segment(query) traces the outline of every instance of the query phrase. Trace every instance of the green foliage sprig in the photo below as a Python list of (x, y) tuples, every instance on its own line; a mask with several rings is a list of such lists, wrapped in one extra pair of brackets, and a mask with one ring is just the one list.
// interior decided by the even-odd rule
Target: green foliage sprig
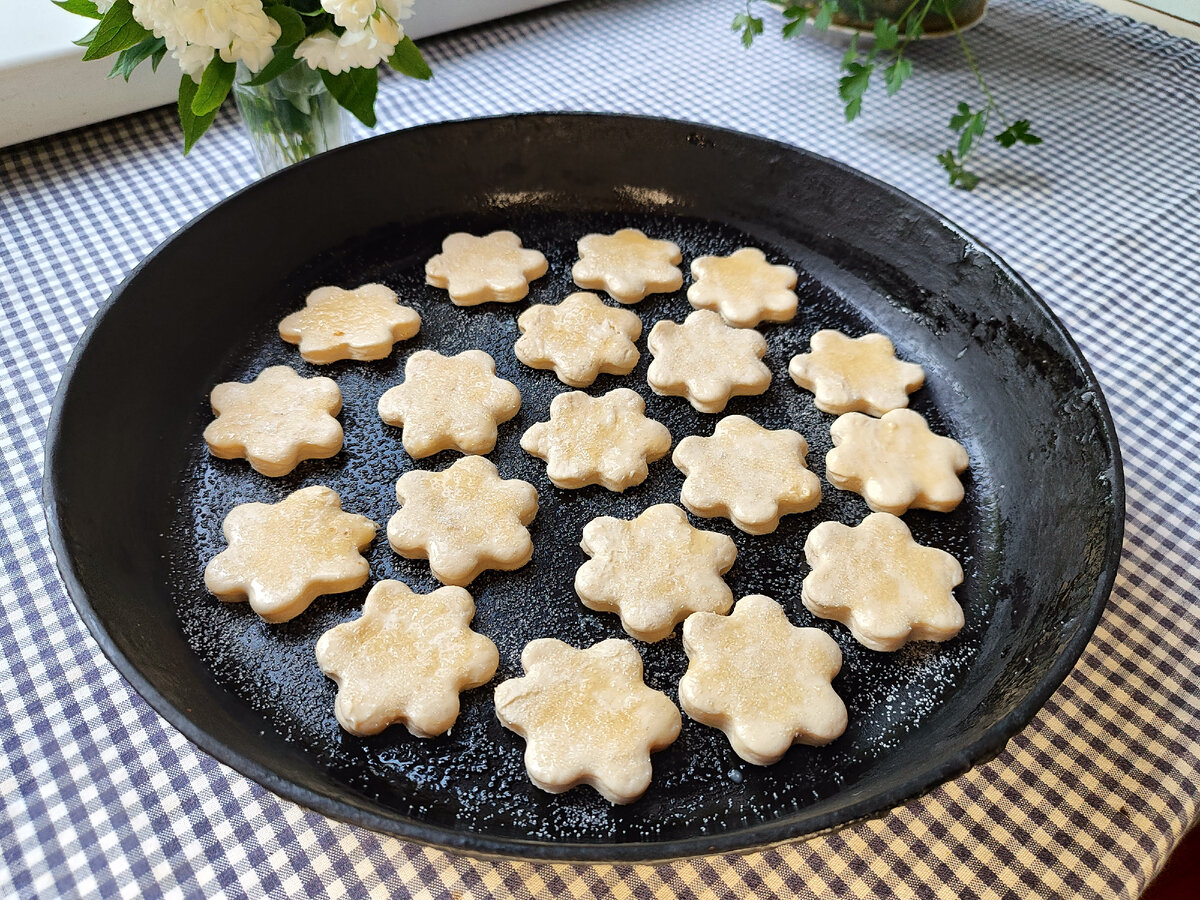
[[(127, 81), (139, 65), (148, 60), (155, 71), (168, 51), (166, 42), (139, 23), (134, 15), (135, 0), (115, 0), (103, 14), (94, 0), (51, 0), (64, 10), (97, 21), (95, 27), (75, 44), (85, 48), (83, 61), (117, 55), (109, 77), (123, 76)], [(280, 35), (271, 48), (272, 55), (268, 63), (248, 82), (252, 85), (265, 85), (303, 61), (295, 52), (305, 38), (325, 32), (337, 36), (346, 32), (316, 0), (262, 0), (262, 11), (279, 25)], [(182, 77), (177, 98), (185, 155), (212, 123), (233, 86), (237, 65), (214, 54), (203, 70), (198, 83), (185, 73)], [(370, 128), (377, 124), (374, 110), (379, 72), (374, 66), (359, 66), (335, 74), (320, 68), (321, 80), (339, 104)], [(432, 71), (411, 39), (403, 35), (387, 60), (390, 67), (408, 76), (424, 80), (432, 78)]]
[[(914, 0), (895, 18), (875, 17), (872, 23), (872, 40), (867, 48), (860, 47), (859, 34), (853, 35), (841, 62), (838, 92), (847, 122), (854, 120), (861, 112), (863, 100), (875, 74), (881, 71), (887, 95), (896, 94), (912, 75), (913, 65), (906, 53), (912, 42), (922, 36), (927, 18), (935, 10), (948, 20), (983, 99), (977, 108), (960, 101), (948, 124), (958, 139), (936, 158), (954, 186), (967, 190), (975, 189), (981, 178), (966, 165), (994, 121), (999, 120), (1002, 126), (992, 139), (1004, 148), (1042, 143), (1027, 119), (1006, 119), (985, 80), (953, 14), (953, 0)], [(781, 31), (784, 38), (796, 37), (809, 22), (814, 30), (826, 31), (846, 6), (863, 22), (871, 19), (862, 0), (745, 0), (745, 10), (734, 17), (731, 30), (740, 33), (742, 45), (749, 48), (764, 29), (763, 19), (753, 13), (754, 3), (768, 2), (781, 9), (784, 21)]]

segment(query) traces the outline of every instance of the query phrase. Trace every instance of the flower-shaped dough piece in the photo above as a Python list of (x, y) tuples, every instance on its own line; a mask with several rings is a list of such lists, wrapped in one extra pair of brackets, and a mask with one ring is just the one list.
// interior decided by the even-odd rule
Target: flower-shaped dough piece
[(806, 467), (807, 440), (794, 430), (768, 430), (746, 417), (735, 415), (720, 419), (712, 437), (688, 436), (679, 443), (672, 457), (675, 466), (686, 475), (681, 494), (682, 504), (694, 514), (705, 517), (723, 516), (729, 518), (739, 529), (750, 534), (766, 534), (776, 530), (782, 515), (810, 511), (821, 501), (820, 479)]
[(593, 293), (577, 292), (569, 295), (558, 305), (533, 305), (518, 317), (518, 326), (522, 334), (513, 347), (517, 358), (526, 365), (536, 369), (553, 369), (560, 380), (573, 387), (589, 387), (600, 373), (626, 375), (632, 370), (641, 356), (634, 343), (642, 333), (641, 319), (632, 311), (608, 307)]
[(682, 720), (678, 710), (666, 695), (644, 684), (642, 659), (631, 643), (620, 639), (608, 639), (581, 651), (551, 637), (531, 641), (521, 654), (525, 676), (500, 683), (495, 692), (495, 707), (500, 723), (526, 740), (525, 763), (531, 781), (546, 792), (561, 793), (579, 784), (589, 784), (613, 804), (631, 803), (644, 793), (652, 778), (650, 754), (671, 744), (679, 734)]
[(405, 365), (405, 381), (383, 393), (378, 403), (378, 412), (385, 423), (403, 427), (402, 444), (410, 456), (419, 459), (450, 448), (466, 454), (487, 454), (494, 448), (498, 435), (498, 424), (512, 419), (520, 410), (521, 396), (515, 385), (496, 376), (494, 359), (484, 351), (475, 349), (447, 358), (431, 350), (421, 350), (410, 356)]
[(819, 629), (792, 626), (780, 604), (765, 595), (752, 595), (740, 599), (729, 617), (700, 612), (685, 620), (682, 642), (690, 664), (679, 684), (680, 705), (691, 718), (724, 731), (738, 757), (761, 767), (778, 762), (794, 743), (816, 746), (826, 745), (845, 732), (848, 711), (830, 683), (841, 669), (842, 654), (835, 640)]
[(589, 289), (603, 289), (621, 304), (632, 304), (639, 302), (652, 293), (672, 292), (682, 287), (683, 277), (678, 265), (683, 260), (679, 247), (671, 241), (651, 239), (638, 229), (624, 228), (611, 235), (589, 234), (578, 241), (579, 260), (572, 267), (572, 278), (578, 286)]
[(358, 736), (375, 735), (392, 723), (402, 722), (415, 737), (432, 737), (451, 729), (460, 711), (459, 692), (485, 684), (496, 672), (499, 654), (493, 641), (469, 628), (476, 609), (472, 596), (462, 587), (442, 587), (426, 595), (417, 595), (403, 582), (387, 580), (377, 583), (367, 595), (361, 618), (335, 626), (320, 637), (314, 650), (321, 670), (338, 684), (334, 715), (345, 730)]
[(834, 446), (826, 455), (826, 476), (835, 487), (860, 493), (873, 511), (899, 515), (911, 508), (948, 512), (960, 503), (964, 495), (963, 485), (956, 475), (967, 468), (969, 461), (965, 448), (953, 439), (933, 434), (922, 416), (911, 410), (898, 408), (877, 420), (857, 412), (841, 415), (830, 428)]
[(770, 264), (761, 249), (745, 247), (726, 257), (705, 256), (695, 259), (690, 266), (693, 282), (686, 294), (693, 308), (715, 310), (731, 326), (752, 328), (761, 322), (787, 322), (794, 318), (799, 300), (793, 290), (797, 281), (797, 273), (791, 266)]
[(365, 584), (369, 574), (368, 562), (360, 553), (374, 538), (378, 526), (367, 517), (342, 511), (338, 494), (325, 486), (311, 486), (294, 492), (277, 504), (248, 503), (235, 506), (224, 519), (222, 529), (229, 547), (210, 560), (203, 573), (207, 589), (221, 600), (229, 602), (248, 600), (252, 609), (268, 623), (286, 622), (302, 613), (319, 596), (353, 590)]
[(442, 243), (442, 252), (430, 258), (425, 266), (427, 284), (448, 290), (452, 302), (459, 306), (469, 306), (491, 301), (509, 303), (521, 300), (528, 294), (529, 282), (547, 273), (548, 264), (544, 255), (536, 250), (523, 248), (520, 238), (511, 231), (496, 231), (482, 237), (460, 232), (449, 235)]
[(592, 397), (579, 390), (557, 395), (551, 403), (549, 422), (534, 423), (522, 436), (521, 447), (530, 454), (546, 460), (548, 477), (558, 488), (573, 489), (597, 483), (612, 491), (619, 492), (644, 481), (648, 474), (648, 464), (664, 456), (669, 451), (672, 438), (666, 426), (645, 416), (645, 402), (639, 394), (627, 388), (619, 388), (599, 397)]
[(963, 570), (955, 558), (942, 550), (917, 544), (904, 522), (889, 513), (871, 513), (855, 528), (835, 522), (823, 522), (811, 531), (803, 551), (812, 570), (802, 584), (802, 602), (815, 616), (842, 622), (860, 643), (876, 651), (895, 651), (910, 640), (946, 641), (955, 636), (964, 625), (963, 611), (953, 595), (953, 589), (963, 581)]
[(537, 493), (533, 486), (518, 479), (502, 480), (495, 465), (482, 456), (466, 456), (440, 472), (410, 471), (401, 476), (395, 488), (401, 509), (390, 518), (387, 529), (388, 542), (399, 555), (412, 559), (429, 559), (432, 574), (444, 584), (465, 586), (486, 569), (513, 570), (525, 565), (532, 558), (533, 545), (527, 526), (535, 517), (538, 507)]
[(399, 304), (395, 293), (384, 285), (372, 283), (350, 290), (329, 286), (317, 288), (308, 295), (305, 308), (286, 316), (278, 325), (280, 336), (289, 343), (298, 344), (301, 356), (310, 363), (325, 364), (341, 360), (371, 361), (381, 359), (390, 354), (395, 343), (412, 337), (420, 330), (420, 315), (413, 309)]
[(762, 361), (767, 349), (765, 338), (754, 329), (728, 327), (718, 314), (710, 310), (696, 310), (680, 324), (667, 320), (657, 322), (648, 336), (648, 346), (654, 358), (647, 371), (648, 384), (657, 394), (686, 397), (694, 408), (705, 413), (721, 412), (733, 396), (762, 394), (771, 382), (771, 372)]
[(645, 642), (655, 642), (670, 635), (676, 624), (695, 612), (726, 613), (733, 604), (732, 592), (722, 577), (732, 566), (738, 553), (733, 541), (725, 535), (693, 528), (683, 510), (668, 503), (652, 506), (630, 521), (609, 517), (595, 518), (584, 527), (581, 548), (592, 558), (577, 570), (574, 587), (584, 605), (593, 610), (618, 613), (626, 633)]
[(212, 455), (222, 459), (245, 458), (256, 472), (273, 477), (287, 475), (302, 460), (335, 456), (342, 448), (343, 430), (336, 417), (341, 408), (341, 393), (336, 383), (328, 377), (304, 378), (286, 365), (266, 368), (250, 383), (227, 382), (217, 385), (211, 393), (211, 404), (216, 417), (205, 429), (203, 435)]
[(822, 411), (838, 415), (854, 411), (880, 416), (892, 410), (907, 407), (909, 395), (924, 383), (924, 371), (921, 366), (896, 359), (893, 343), (885, 335), (874, 333), (851, 339), (837, 330), (817, 331), (811, 338), (811, 353), (794, 355), (789, 365), (789, 374), (797, 385), (813, 392), (815, 405)]

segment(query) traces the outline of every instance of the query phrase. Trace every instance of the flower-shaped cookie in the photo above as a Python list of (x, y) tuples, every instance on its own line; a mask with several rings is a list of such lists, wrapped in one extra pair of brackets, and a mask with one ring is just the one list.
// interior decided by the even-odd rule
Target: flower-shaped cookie
[(410, 356), (405, 365), (405, 381), (382, 394), (377, 409), (384, 422), (403, 428), (402, 444), (410, 456), (419, 459), (450, 448), (466, 454), (487, 454), (494, 448), (498, 434), (498, 424), (512, 419), (520, 409), (521, 397), (516, 385), (495, 376), (495, 361), (485, 351), (474, 349), (447, 358), (431, 350), (421, 350)]
[(817, 331), (811, 338), (811, 353), (795, 355), (789, 365), (789, 374), (798, 386), (814, 392), (814, 403), (821, 411), (839, 415), (853, 410), (880, 417), (891, 410), (907, 407), (909, 394), (924, 384), (924, 370), (917, 364), (897, 360), (891, 340), (882, 334), (873, 333), (852, 339), (834, 329)]
[(523, 248), (520, 238), (511, 231), (496, 231), (482, 237), (460, 232), (449, 235), (442, 243), (442, 252), (430, 258), (425, 267), (427, 284), (447, 289), (453, 303), (461, 307), (492, 301), (509, 303), (521, 300), (528, 294), (529, 282), (545, 274), (548, 269), (547, 259), (540, 251)]
[(782, 515), (810, 511), (821, 501), (820, 479), (805, 466), (807, 442), (801, 434), (792, 430), (768, 430), (744, 416), (734, 415), (721, 419), (711, 437), (689, 436), (678, 443), (671, 460), (686, 476), (681, 494), (682, 503), (692, 513), (704, 517), (725, 516), (741, 530), (751, 534), (765, 534), (775, 531)]
[(442, 587), (426, 595), (418, 595), (400, 581), (387, 580), (377, 583), (368, 593), (361, 617), (328, 630), (318, 640), (314, 651), (321, 670), (338, 684), (335, 714), (343, 729), (360, 736), (377, 734), (392, 723), (403, 722), (416, 737), (431, 737), (446, 732), (456, 720), (460, 711), (459, 692), (485, 684), (495, 674), (499, 656), (494, 642), (469, 628), (476, 609), (471, 595), (462, 587)]
[(841, 669), (842, 654), (835, 640), (819, 629), (792, 626), (780, 604), (765, 595), (752, 595), (740, 599), (729, 617), (702, 612), (687, 618), (683, 628), (683, 642), (690, 664), (679, 684), (680, 705), (691, 718), (724, 731), (738, 756), (750, 763), (763, 766), (777, 762), (794, 743), (816, 746), (826, 745), (845, 732), (848, 711), (830, 683)]
[(722, 576), (732, 567), (738, 553), (733, 541), (727, 536), (694, 528), (681, 508), (668, 504), (652, 506), (631, 521), (608, 517), (595, 518), (584, 527), (581, 548), (592, 558), (576, 572), (575, 589), (585, 606), (594, 610), (617, 613), (627, 634), (651, 643), (669, 636), (677, 623), (696, 611), (727, 613), (733, 602), (732, 593)]
[(333, 286), (320, 287), (308, 295), (305, 308), (286, 316), (278, 325), (280, 336), (289, 343), (298, 344), (301, 356), (310, 363), (325, 364), (346, 359), (364, 361), (382, 359), (391, 353), (395, 342), (411, 338), (418, 332), (421, 320), (417, 311), (398, 303), (396, 294), (384, 285), (371, 283), (349, 291)]
[(211, 404), (216, 417), (204, 430), (203, 436), (213, 456), (223, 459), (245, 458), (256, 472), (273, 477), (287, 475), (301, 460), (329, 458), (340, 452), (343, 440), (342, 427), (335, 417), (341, 410), (341, 393), (336, 383), (328, 377), (304, 378), (286, 365), (266, 368), (250, 383), (227, 382), (217, 385), (211, 393)]
[(412, 559), (428, 558), (432, 574), (444, 584), (465, 586), (486, 569), (513, 570), (525, 565), (532, 556), (532, 539), (526, 526), (534, 519), (538, 508), (537, 492), (532, 485), (518, 479), (502, 480), (495, 465), (482, 456), (466, 456), (440, 472), (410, 471), (401, 476), (395, 488), (401, 509), (390, 518), (387, 529), (388, 542), (399, 555)]
[(229, 547), (208, 562), (203, 576), (207, 589), (224, 602), (248, 600), (252, 609), (268, 623), (286, 622), (302, 613), (319, 596), (353, 590), (365, 584), (369, 574), (368, 562), (360, 553), (374, 538), (378, 526), (364, 516), (343, 512), (338, 494), (325, 486), (311, 486), (294, 492), (277, 504), (248, 503), (235, 506), (224, 519), (222, 529)]
[(547, 792), (560, 793), (580, 784), (589, 784), (614, 805), (633, 802), (646, 791), (652, 776), (650, 754), (671, 744), (679, 734), (682, 720), (678, 710), (666, 695), (644, 685), (642, 659), (630, 642), (610, 638), (581, 651), (551, 637), (530, 641), (521, 655), (525, 676), (502, 682), (495, 691), (495, 710), (501, 723), (526, 740), (525, 763), (531, 782)]
[(622, 304), (632, 304), (642, 301), (648, 294), (676, 291), (682, 286), (683, 278), (678, 265), (682, 260), (680, 249), (674, 242), (649, 238), (638, 229), (624, 228), (611, 235), (589, 234), (578, 241), (579, 260), (572, 267), (572, 278), (578, 286), (589, 289), (602, 289)]
[(619, 388), (599, 397), (592, 397), (579, 390), (557, 395), (551, 403), (549, 421), (533, 424), (521, 438), (522, 449), (547, 461), (547, 475), (558, 488), (571, 489), (598, 483), (611, 491), (620, 492), (644, 481), (648, 474), (648, 464), (664, 456), (669, 451), (672, 438), (666, 426), (645, 416), (645, 402), (639, 394), (627, 388)]
[(833, 522), (822, 523), (811, 531), (803, 551), (812, 570), (802, 583), (802, 603), (816, 616), (844, 623), (860, 643), (876, 651), (895, 651), (910, 640), (945, 641), (955, 636), (965, 624), (962, 609), (954, 598), (953, 589), (963, 581), (963, 570), (955, 558), (942, 550), (918, 545), (903, 521), (888, 513), (871, 513), (856, 528)]
[(761, 249), (745, 247), (726, 257), (705, 256), (695, 259), (690, 267), (693, 281), (686, 294), (693, 308), (716, 310), (729, 325), (753, 328), (762, 321), (789, 322), (796, 314), (798, 299), (793, 289), (797, 281), (797, 273), (791, 266), (770, 264)]
[(695, 409), (707, 413), (721, 412), (733, 396), (762, 394), (771, 382), (771, 372), (762, 361), (767, 349), (765, 338), (756, 330), (726, 326), (718, 314), (710, 310), (696, 310), (689, 315), (681, 325), (665, 319), (655, 324), (648, 337), (648, 346), (654, 358), (647, 371), (648, 384), (657, 394), (686, 397)]
[(897, 409), (876, 420), (860, 413), (846, 413), (836, 420), (830, 428), (834, 446), (826, 456), (826, 477), (836, 487), (861, 494), (872, 511), (899, 515), (912, 507), (947, 512), (956, 507), (964, 497), (963, 485), (956, 475), (967, 468), (969, 461), (965, 448), (953, 439), (933, 434), (920, 414), (908, 409)]
[(632, 371), (640, 356), (634, 342), (641, 336), (642, 322), (634, 312), (606, 306), (594, 293), (578, 292), (569, 295), (558, 305), (533, 305), (518, 317), (518, 326), (522, 334), (513, 348), (517, 357), (525, 365), (538, 369), (553, 369), (560, 380), (573, 387), (589, 387), (600, 373), (624, 375)]

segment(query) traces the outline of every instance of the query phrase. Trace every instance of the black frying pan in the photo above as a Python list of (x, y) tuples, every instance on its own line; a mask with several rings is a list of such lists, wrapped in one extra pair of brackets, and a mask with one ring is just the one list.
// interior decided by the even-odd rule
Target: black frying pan
[[(1122, 542), (1123, 486), (1115, 431), (1094, 377), (1061, 325), (1024, 282), (977, 242), (913, 199), (840, 165), (787, 146), (705, 126), (620, 116), (530, 115), (428, 126), (361, 142), (265, 179), (199, 217), (146, 259), (103, 307), (74, 353), (55, 403), (48, 438), (45, 497), (52, 538), (68, 592), (107, 655), (154, 708), (206, 751), (289, 799), (346, 821), (459, 851), (562, 860), (647, 860), (764, 846), (877, 815), (996, 755), (1061, 682), (1085, 646), (1110, 592)], [(677, 502), (682, 475), (662, 459), (645, 483), (618, 496), (599, 488), (560, 492), (517, 441), (565, 385), (518, 363), (512, 353), (520, 304), (459, 309), (423, 282), (423, 263), (449, 231), (510, 228), (548, 255), (552, 270), (532, 288), (528, 302), (558, 302), (569, 290), (577, 237), (628, 225), (680, 243), (686, 259), (752, 244), (800, 270), (800, 311), (792, 324), (765, 327), (774, 382), (766, 396), (734, 399), (726, 410), (807, 435), (810, 465), (823, 477), (830, 421), (786, 376), (787, 362), (818, 328), (885, 332), (928, 376), (912, 404), (938, 430), (965, 443), (972, 459), (965, 502), (950, 515), (915, 512), (905, 516), (919, 542), (949, 550), (964, 564), (966, 627), (957, 639), (882, 655), (858, 646), (841, 625), (815, 621), (799, 603), (804, 538), (827, 518), (855, 524), (868, 512), (860, 498), (825, 485), (822, 505), (763, 537), (744, 535), (723, 519), (698, 523), (733, 536), (740, 554), (728, 578), (736, 597), (761, 591), (781, 601), (795, 624), (820, 626), (839, 641), (846, 661), (835, 686), (850, 708), (849, 730), (827, 748), (796, 747), (775, 767), (740, 762), (720, 733), (686, 719), (679, 741), (654, 757), (655, 779), (643, 799), (615, 809), (587, 787), (554, 797), (531, 786), (523, 772), (521, 740), (497, 724), (490, 699), (494, 683), (520, 674), (519, 651), (532, 638), (553, 635), (580, 647), (623, 633), (615, 616), (585, 610), (572, 593), (581, 527), (597, 514), (629, 518), (655, 502)], [(542, 495), (532, 564), (514, 573), (486, 573), (470, 586), (478, 607), (475, 625), (501, 648), (498, 681), (464, 695), (462, 716), (449, 736), (417, 741), (398, 725), (369, 740), (347, 736), (332, 717), (333, 685), (315, 666), (311, 647), (324, 629), (357, 616), (367, 589), (323, 599), (287, 625), (265, 625), (243, 604), (220, 604), (202, 588), (202, 567), (221, 547), (220, 520), (237, 502), (278, 499), (305, 484), (326, 484), (341, 492), (344, 506), (384, 524), (395, 508), (394, 481), (414, 464), (374, 411), (379, 394), (399, 381), (407, 354), (426, 346), (448, 353), (481, 346), (523, 393), (522, 413), (504, 427), (493, 458), (504, 476), (530, 480)], [(210, 459), (200, 440), (211, 386), (280, 362), (337, 379), (345, 398), (346, 449), (332, 460), (306, 462), (284, 479), (266, 479), (239, 462)], [(276, 335), (275, 323), (317, 285), (385, 281), (422, 312), (422, 333), (383, 362), (310, 367)], [(601, 376), (590, 392), (633, 386), (674, 435), (710, 434), (718, 418), (648, 391), (645, 354), (632, 376)], [(640, 647), (648, 683), (674, 698), (686, 660), (678, 637)], [(381, 535), (369, 552), (373, 580), (398, 577), (422, 593), (436, 586), (425, 563), (396, 557)], [(646, 325), (690, 310), (682, 291), (637, 305)], [(441, 469), (456, 456), (446, 452), (415, 465)]]

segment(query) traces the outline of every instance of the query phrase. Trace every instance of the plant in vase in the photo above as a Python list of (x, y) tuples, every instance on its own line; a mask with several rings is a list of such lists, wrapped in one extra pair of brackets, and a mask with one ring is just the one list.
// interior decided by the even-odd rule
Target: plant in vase
[(349, 111), (367, 126), (374, 126), (379, 63), (386, 61), (394, 70), (422, 80), (433, 74), (400, 23), (411, 15), (413, 0), (53, 0), (59, 7), (98, 21), (92, 31), (77, 43), (85, 48), (84, 61), (117, 54), (110, 76), (126, 77), (147, 59), (155, 70), (169, 52), (183, 70), (177, 103), (186, 154), (212, 123), (222, 102), (233, 92), (264, 172), (274, 170), (345, 141), (340, 109)]
[(888, 96), (897, 93), (912, 74), (912, 62), (907, 53), (912, 42), (926, 35), (953, 35), (958, 42), (981, 95), (974, 105), (960, 101), (948, 124), (957, 137), (952, 145), (936, 157), (948, 175), (950, 184), (970, 191), (979, 183), (979, 176), (966, 167), (980, 140), (993, 130), (993, 140), (1004, 148), (1042, 143), (1027, 119), (1006, 117), (988, 86), (962, 32), (981, 18), (988, 0), (745, 0), (745, 10), (734, 18), (732, 28), (741, 35), (743, 45), (749, 48), (764, 29), (763, 19), (754, 14), (754, 5), (762, 1), (779, 9), (784, 17), (781, 33), (787, 39), (801, 34), (807, 25), (820, 33), (833, 27), (852, 32), (847, 50), (842, 59), (838, 89), (847, 122), (857, 118), (872, 77), (881, 72)]

